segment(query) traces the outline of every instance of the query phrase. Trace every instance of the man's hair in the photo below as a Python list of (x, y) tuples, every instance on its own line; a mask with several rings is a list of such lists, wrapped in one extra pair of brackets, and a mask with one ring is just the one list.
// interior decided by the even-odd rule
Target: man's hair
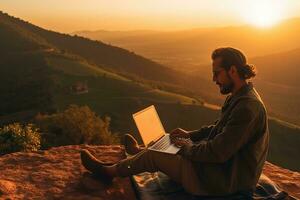
[(215, 59), (220, 57), (222, 63), (221, 67), (228, 71), (232, 65), (236, 66), (238, 74), (239, 74), (240, 78), (245, 80), (256, 76), (257, 72), (255, 66), (250, 64), (247, 64), (247, 60), (245, 55), (239, 50), (234, 48), (228, 47), (222, 47), (224, 48), (219, 48), (214, 50), (211, 56), (211, 57), (214, 61)]

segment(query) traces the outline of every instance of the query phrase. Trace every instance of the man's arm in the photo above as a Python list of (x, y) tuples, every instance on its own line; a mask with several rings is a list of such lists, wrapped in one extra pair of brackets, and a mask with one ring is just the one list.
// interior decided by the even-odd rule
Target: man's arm
[(189, 131), (187, 131), (181, 128), (177, 128), (171, 131), (170, 133), (171, 138), (189, 138), (194, 142), (196, 142), (208, 137), (210, 132), (214, 126), (215, 126), (218, 121), (217, 119), (213, 125), (206, 126), (202, 126), (199, 130)]
[(206, 162), (221, 163), (226, 161), (240, 149), (250, 139), (254, 132), (260, 122), (260, 117), (262, 112), (261, 106), (258, 102), (251, 100), (241, 100), (236, 106), (233, 110), (226, 124), (221, 133), (217, 135), (214, 139), (207, 141), (202, 141), (196, 144), (189, 143), (182, 146), (180, 153), (182, 156), (186, 157), (191, 160), (198, 162)]
[(205, 126), (203, 126), (198, 130), (191, 131), (189, 132), (190, 138), (193, 142), (196, 142), (204, 139), (208, 137), (211, 131), (215, 126), (218, 121), (217, 119), (213, 125)]

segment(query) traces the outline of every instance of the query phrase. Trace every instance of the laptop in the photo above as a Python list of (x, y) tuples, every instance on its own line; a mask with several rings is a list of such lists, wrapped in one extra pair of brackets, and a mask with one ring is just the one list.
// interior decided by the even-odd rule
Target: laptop
[(134, 120), (138, 129), (143, 142), (146, 147), (151, 150), (156, 151), (172, 154), (176, 154), (180, 149), (180, 148), (171, 143), (170, 136), (170, 134), (167, 134), (162, 124), (154, 105), (152, 105), (134, 114), (133, 115)]

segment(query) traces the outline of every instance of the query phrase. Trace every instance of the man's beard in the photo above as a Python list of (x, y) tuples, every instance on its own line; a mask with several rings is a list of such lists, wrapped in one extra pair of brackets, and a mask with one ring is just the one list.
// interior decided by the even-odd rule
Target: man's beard
[(232, 92), (233, 86), (234, 88), (234, 83), (232, 82), (228, 84), (226, 84), (220, 85), (220, 90), (221, 94), (225, 94), (223, 95), (228, 94), (231, 92)]
[(228, 75), (229, 81), (229, 83), (225, 84), (219, 84), (218, 82), (218, 84), (220, 87), (220, 93), (226, 95), (224, 94), (229, 94), (231, 91), (232, 93), (232, 91), (234, 87), (234, 83), (231, 77)]

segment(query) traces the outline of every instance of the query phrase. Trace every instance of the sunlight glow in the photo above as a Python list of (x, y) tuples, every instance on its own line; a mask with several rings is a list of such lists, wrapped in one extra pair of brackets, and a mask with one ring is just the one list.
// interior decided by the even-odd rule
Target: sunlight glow
[(0, 0), (1, 10), (15, 16), (45, 28), (62, 32), (71, 32), (81, 30), (133, 30), (140, 29), (163, 30), (177, 30), (198, 28), (200, 27), (233, 26), (248, 23), (258, 27), (267, 27), (278, 24), (278, 22), (288, 18), (300, 17), (300, 0), (227, 0), (223, 1), (217, 0), (208, 0), (204, 1), (196, 0), (190, 0), (186, 1), (180, 0), (91, 0), (46, 0), (42, 1), (32, 0)]
[(284, 12), (285, 10), (284, 1), (276, 0), (252, 0), (247, 6), (247, 7), (244, 11), (243, 16), (247, 22), (255, 26), (260, 27), (269, 27), (276, 24), (281, 20), (284, 18)]

